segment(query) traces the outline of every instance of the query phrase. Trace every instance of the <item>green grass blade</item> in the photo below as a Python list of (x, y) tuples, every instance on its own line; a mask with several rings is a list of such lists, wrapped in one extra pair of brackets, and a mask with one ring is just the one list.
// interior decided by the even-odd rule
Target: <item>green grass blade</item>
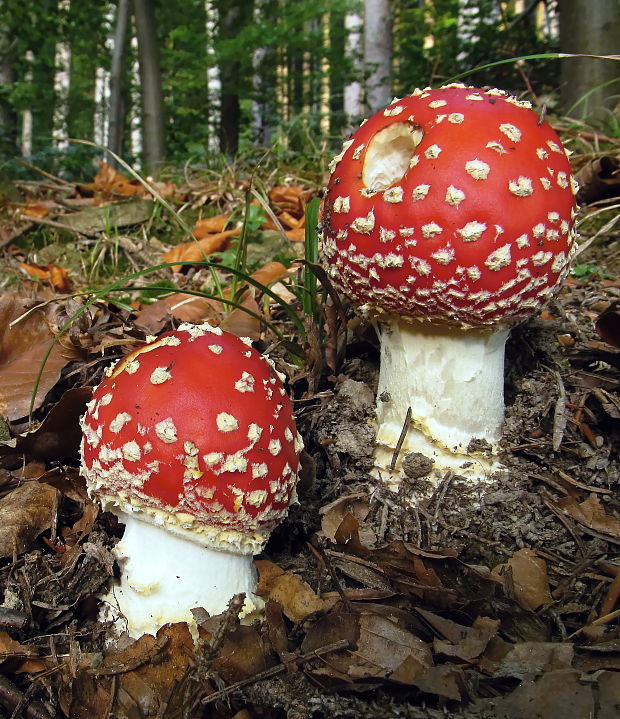
[[(305, 219), (305, 262), (314, 265), (318, 263), (318, 232), (317, 232), (319, 209), (321, 203), (319, 198), (313, 198), (306, 208)], [(303, 271), (303, 280), (304, 292), (302, 298), (302, 305), (304, 314), (311, 316), (315, 316), (316, 305), (315, 301), (317, 289), (317, 276), (312, 272), (308, 264), (306, 264)]]

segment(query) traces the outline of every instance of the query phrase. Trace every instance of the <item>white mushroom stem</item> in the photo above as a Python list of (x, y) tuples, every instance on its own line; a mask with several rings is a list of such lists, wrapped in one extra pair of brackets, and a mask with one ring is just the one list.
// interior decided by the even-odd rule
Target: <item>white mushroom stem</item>
[[(395, 320), (381, 326), (381, 359), (377, 406), (377, 441), (375, 453), (375, 473), (396, 486), (403, 476), (403, 460), (409, 453), (420, 453), (434, 461), (432, 477), (436, 481), (449, 471), (478, 480), (487, 478), (499, 465), (496, 454), (504, 415), (504, 349), (509, 329), (464, 329), (422, 322), (408, 323)], [(476, 438), (489, 444), (487, 452), (474, 449)], [(393, 460), (401, 435), (404, 435), (394, 467)], [(410, 407), (411, 413), (407, 431), (403, 432)]]
[(236, 554), (209, 548), (168, 531), (164, 528), (137, 518), (116, 508), (115, 512), (125, 527), (124, 536), (114, 549), (121, 571), (121, 576), (103, 599), (105, 603), (103, 610), (104, 618), (114, 620), (118, 633), (125, 631), (134, 639), (145, 633), (155, 634), (164, 623), (186, 621), (195, 635), (196, 626), (191, 610), (202, 606), (213, 616), (225, 610), (230, 599), (236, 594), (244, 592), (247, 598), (241, 614), (245, 615), (262, 606), (262, 601), (253, 594), (256, 587), (256, 572), (251, 555)]

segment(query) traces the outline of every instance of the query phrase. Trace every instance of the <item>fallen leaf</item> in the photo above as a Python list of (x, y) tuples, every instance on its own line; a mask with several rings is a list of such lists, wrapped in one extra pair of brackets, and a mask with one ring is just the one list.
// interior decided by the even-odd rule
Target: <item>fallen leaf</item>
[(354, 613), (343, 611), (334, 611), (315, 622), (310, 628), (302, 644), (302, 652), (312, 651), (340, 639), (347, 639), (352, 649), (331, 654), (327, 663), (308, 672), (323, 684), (328, 680), (330, 686), (342, 686), (353, 681), (374, 679), (395, 681), (399, 683), (410, 684), (433, 664), (430, 647), (418, 637), (388, 617), (369, 611)]
[(296, 575), (285, 571), (269, 560), (254, 560), (259, 573), (259, 581), (256, 593), (266, 599), (270, 599), (279, 603), (285, 615), (294, 622), (300, 622), (310, 615), (326, 608), (326, 603), (312, 590), (310, 586)]
[(251, 275), (252, 279), (261, 284), (267, 286), (282, 278), (286, 277), (288, 273), (286, 266), (279, 262), (271, 261), (265, 264)]
[(170, 716), (179, 716), (182, 692), (174, 693), (174, 689), (195, 662), (193, 641), (185, 623), (162, 626), (156, 637), (145, 635), (125, 648), (108, 650), (101, 661), (94, 666), (87, 666), (80, 670), (75, 678), (66, 690), (69, 695), (70, 709), (68, 713), (71, 719), (90, 719), (107, 716), (115, 694), (114, 706), (118, 716), (128, 717), (161, 716), (165, 713)]
[(500, 625), (500, 621), (484, 617), (478, 617), (471, 627), (459, 626), (459, 637), (450, 641), (439, 639), (434, 640), (434, 651), (436, 655), (441, 654), (452, 659), (457, 659), (468, 662), (475, 660), (485, 651), (491, 639), (496, 635)]
[(574, 498), (569, 496), (558, 500), (554, 505), (557, 509), (567, 514), (584, 526), (593, 530), (616, 538), (620, 538), (620, 520), (613, 516), (607, 514), (601, 505), (600, 500), (596, 494), (592, 493), (588, 497), (584, 502), (578, 503)]
[(581, 718), (601, 716), (595, 713), (595, 704), (590, 685), (581, 681), (581, 672), (570, 669), (546, 672), (536, 681), (524, 680), (509, 696), (478, 702), (476, 706), (490, 708), (494, 716), (510, 719), (556, 719), (560, 717)]
[(31, 481), (16, 488), (0, 500), (0, 557), (4, 558), (23, 553), (36, 537), (51, 526), (60, 496), (59, 491), (47, 484)]
[(30, 276), (45, 284), (49, 284), (56, 291), (62, 293), (67, 293), (71, 291), (72, 285), (69, 279), (68, 270), (65, 268), (55, 264), (42, 265), (20, 262), (19, 267)]
[[(8, 294), (0, 298), (0, 316), (3, 320), (0, 324), (0, 414), (13, 421), (26, 416), (29, 411), (31, 397), (40, 368), (54, 336), (49, 326), (53, 319), (53, 310), (50, 306), (33, 312), (12, 327), (12, 322), (22, 316), (32, 305), (32, 301), (27, 301), (15, 295)], [(58, 380), (62, 368), (70, 361), (80, 356), (79, 351), (74, 348), (57, 345), (52, 350), (43, 370), (34, 405), (35, 409), (39, 407), (45, 396)]]
[(232, 235), (238, 234), (239, 230), (235, 229), (207, 235), (202, 239), (186, 242), (178, 245), (169, 250), (162, 255), (162, 262), (179, 262), (179, 267), (173, 269), (180, 270), (182, 264), (190, 264), (193, 262), (203, 260), (211, 254), (222, 250), (226, 248)]
[(193, 230), (194, 237), (199, 240), (212, 233), (219, 233), (223, 232), (230, 219), (230, 215), (218, 215), (212, 217), (200, 219), (195, 224)]
[(31, 204), (22, 204), (18, 205), (21, 214), (26, 216), (40, 218), (47, 216), (49, 211), (48, 208), (41, 204), (37, 203), (33, 203)]
[(92, 394), (92, 388), (86, 387), (75, 387), (64, 392), (60, 399), (50, 410), (43, 421), (34, 431), (18, 436), (15, 443), (16, 450), (32, 457), (48, 461), (55, 461), (78, 458), (81, 435), (79, 419), (86, 409), (86, 405)]
[[(257, 318), (240, 308), (236, 308), (222, 317), (220, 324), (221, 328), (240, 337), (248, 337), (254, 340), (260, 339), (261, 335), (261, 323)], [(246, 308), (259, 315), (261, 314), (261, 310), (253, 297), (253, 293), (247, 293), (242, 300), (241, 305)]]
[(112, 194), (131, 196), (137, 193), (140, 184), (136, 181), (130, 181), (127, 177), (107, 163), (100, 162), (98, 171), (94, 178), (93, 182), (90, 186), (95, 192), (108, 196)]
[(496, 677), (511, 677), (520, 679), (533, 678), (549, 671), (562, 670), (571, 668), (574, 656), (574, 646), (569, 642), (560, 643), (542, 642), (521, 642), (512, 646), (492, 674)]
[(167, 324), (172, 317), (181, 322), (188, 322), (198, 324), (204, 322), (208, 322), (213, 325), (220, 325), (222, 309), (221, 303), (208, 298), (194, 296), (182, 292), (178, 292), (145, 306), (137, 312), (136, 321), (139, 325), (153, 334), (159, 333)]
[[(532, 550), (526, 548), (516, 551), (506, 564), (499, 565), (492, 570), (492, 575), (503, 580), (506, 591), (513, 594), (517, 602), (525, 609), (534, 611), (541, 606), (552, 602), (547, 573), (546, 562)], [(506, 576), (510, 576), (510, 584), (507, 585)]]
[(620, 349), (620, 312), (614, 309), (610, 309), (600, 314), (595, 321), (595, 328), (600, 337), (608, 344), (616, 348)]

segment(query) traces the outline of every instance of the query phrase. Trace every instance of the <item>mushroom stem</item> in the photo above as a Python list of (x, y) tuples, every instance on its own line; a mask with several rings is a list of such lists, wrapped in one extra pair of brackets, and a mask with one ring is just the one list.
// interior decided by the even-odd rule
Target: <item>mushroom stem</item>
[[(496, 454), (504, 415), (504, 349), (509, 330), (505, 327), (489, 329), (468, 329), (422, 322), (405, 322), (394, 320), (381, 326), (381, 362), (377, 406), (377, 440), (375, 454), (375, 472), (396, 487), (404, 475), (403, 460), (409, 453), (419, 453), (434, 461), (432, 476), (435, 484), (448, 471), (482, 481), (500, 467)], [(409, 407), (411, 411), (408, 427), (404, 429)], [(393, 458), (401, 440), (395, 465)]]
[(164, 623), (186, 622), (195, 634), (196, 623), (191, 612), (193, 608), (204, 607), (212, 616), (226, 610), (229, 599), (237, 593), (246, 593), (246, 599), (242, 612), (243, 616), (261, 607), (263, 602), (253, 594), (256, 587), (256, 573), (251, 554), (237, 554), (207, 547), (170, 532), (165, 528), (143, 520), (116, 508), (115, 513), (126, 528), (123, 537), (114, 550), (121, 569), (121, 576), (103, 599), (105, 603), (103, 613), (105, 619), (114, 621), (118, 633), (125, 631), (134, 639), (145, 633), (155, 634)]

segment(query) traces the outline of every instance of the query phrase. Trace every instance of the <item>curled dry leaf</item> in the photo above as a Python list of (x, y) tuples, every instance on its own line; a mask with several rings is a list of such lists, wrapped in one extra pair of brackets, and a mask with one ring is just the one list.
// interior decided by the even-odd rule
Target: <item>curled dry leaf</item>
[(259, 573), (259, 582), (256, 592), (259, 596), (276, 601), (282, 608), (285, 615), (294, 622), (300, 622), (313, 613), (324, 610), (327, 605), (311, 588), (308, 584), (292, 573), (286, 572), (269, 560), (254, 560)]
[(218, 325), (220, 320), (221, 306), (217, 301), (206, 298), (189, 295), (187, 293), (179, 292), (158, 300), (152, 304), (144, 306), (137, 314), (136, 322), (151, 333), (158, 334), (167, 324), (172, 316), (180, 322), (202, 323), (206, 321), (213, 325)]
[(544, 605), (552, 602), (547, 573), (546, 562), (532, 550), (525, 548), (514, 553), (506, 564), (499, 565), (493, 569), (493, 575), (503, 581), (507, 593), (512, 594), (522, 608), (533, 611)]
[(616, 309), (609, 309), (599, 315), (595, 322), (595, 328), (600, 337), (608, 344), (616, 348), (620, 349), (620, 312)]
[[(16, 420), (28, 415), (32, 393), (35, 386), (37, 375), (54, 336), (49, 326), (53, 319), (53, 309), (49, 306), (33, 312), (11, 327), (11, 322), (21, 317), (32, 306), (32, 302), (11, 294), (7, 294), (0, 298), (0, 316), (3, 320), (0, 324), (0, 415), (4, 415), (10, 420)], [(69, 362), (79, 357), (81, 353), (75, 348), (57, 345), (52, 350), (43, 370), (34, 405), (35, 409), (39, 407), (48, 391), (55, 385), (64, 366)]]
[(5, 558), (24, 552), (36, 537), (51, 526), (60, 496), (58, 490), (46, 484), (31, 481), (18, 487), (0, 500), (0, 557)]
[(41, 265), (21, 262), (18, 264), (22, 270), (32, 278), (52, 287), (56, 291), (62, 293), (70, 292), (72, 288), (67, 269), (61, 266), (54, 264)]
[(343, 686), (359, 680), (389, 680), (404, 684), (410, 684), (433, 665), (432, 654), (427, 644), (414, 634), (386, 616), (367, 611), (356, 613), (334, 611), (315, 622), (308, 632), (302, 644), (302, 651), (308, 652), (341, 639), (348, 639), (352, 649), (331, 654), (328, 663), (310, 670), (310, 674), (322, 684), (334, 687)]
[(215, 252), (221, 251), (227, 247), (232, 235), (238, 234), (239, 230), (234, 229), (212, 234), (208, 234), (200, 240), (194, 240), (177, 245), (162, 255), (162, 262), (179, 262), (179, 267), (174, 269), (178, 271), (183, 264), (190, 264), (193, 262), (203, 260), (211, 254)]
[(43, 421), (34, 431), (16, 437), (16, 450), (36, 459), (55, 461), (79, 457), (79, 446), (81, 438), (81, 430), (79, 424), (79, 418), (85, 412), (86, 404), (92, 395), (92, 388), (86, 387), (75, 387), (66, 391), (52, 408)]
[(555, 507), (562, 512), (569, 515), (583, 526), (593, 530), (615, 538), (620, 540), (620, 519), (607, 514), (601, 504), (599, 497), (592, 492), (584, 502), (579, 503), (574, 498), (569, 496), (561, 499), (554, 503)]
[(114, 706), (116, 715), (126, 717), (150, 716), (178, 716), (183, 693), (173, 691), (195, 661), (192, 638), (185, 623), (162, 626), (156, 637), (145, 635), (121, 650), (110, 650), (104, 655), (103, 660), (80, 669), (73, 682), (68, 675), (65, 680), (72, 683), (66, 687), (65, 703), (69, 705), (66, 712), (72, 719), (89, 719), (108, 716), (110, 708)]
[(230, 220), (230, 215), (225, 215), (224, 214), (198, 220), (195, 224), (193, 229), (193, 233), (196, 239), (202, 239), (212, 233), (220, 233), (224, 231), (226, 226)]

